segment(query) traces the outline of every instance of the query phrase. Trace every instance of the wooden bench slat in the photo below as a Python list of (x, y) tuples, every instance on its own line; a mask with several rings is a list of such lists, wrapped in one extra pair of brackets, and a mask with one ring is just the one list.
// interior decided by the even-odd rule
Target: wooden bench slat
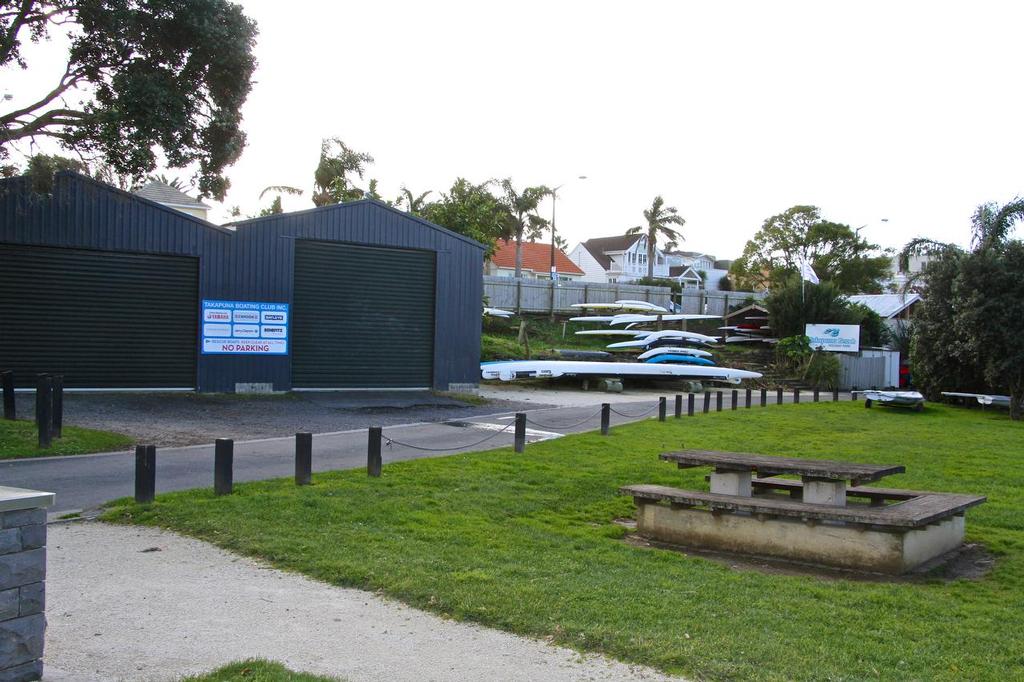
[(914, 498), (883, 507), (835, 507), (791, 501), (728, 495), (682, 490), (665, 486), (645, 484), (620, 487), (620, 492), (638, 499), (661, 500), (679, 504), (705, 505), (713, 510), (739, 511), (753, 513), (764, 513), (803, 519), (844, 521), (885, 527), (918, 528), (959, 513), (986, 500), (984, 496), (963, 495), (942, 493), (919, 493)]
[(887, 475), (906, 472), (903, 465), (884, 465), (860, 464), (825, 460), (790, 458), (744, 453), (725, 452), (694, 449), (662, 453), (660, 459), (674, 462), (683, 467), (712, 466), (717, 468), (744, 471), (756, 471), (760, 474), (769, 475), (791, 474), (817, 478), (837, 480), (851, 480), (855, 483), (876, 481)]

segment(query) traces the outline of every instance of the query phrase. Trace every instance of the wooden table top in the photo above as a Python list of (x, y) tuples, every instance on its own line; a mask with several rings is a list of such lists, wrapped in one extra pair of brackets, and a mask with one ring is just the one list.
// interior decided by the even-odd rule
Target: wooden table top
[(861, 483), (876, 481), (888, 475), (905, 472), (904, 465), (884, 465), (862, 464), (824, 460), (788, 458), (754, 454), (701, 450), (683, 450), (663, 453), (659, 456), (663, 460), (675, 462), (682, 468), (702, 466), (712, 466), (719, 470), (757, 472), (759, 476), (769, 475), (792, 474), (811, 478), (835, 480), (851, 480), (855, 486)]

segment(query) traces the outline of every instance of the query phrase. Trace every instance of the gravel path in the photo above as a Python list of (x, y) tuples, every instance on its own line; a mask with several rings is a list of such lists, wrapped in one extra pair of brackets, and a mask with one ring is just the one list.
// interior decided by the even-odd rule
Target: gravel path
[[(364, 428), (371, 424), (380, 426), (465, 419), (474, 416), (542, 407), (534, 401), (527, 403), (497, 398), (482, 405), (473, 405), (425, 392), (394, 392), (296, 393), (262, 396), (252, 395), (174, 393), (68, 393), (64, 397), (64, 424), (126, 433), (137, 440), (163, 447), (211, 443), (216, 437), (244, 440), (290, 436), (299, 431), (322, 433)], [(17, 399), (18, 415), (30, 419), (34, 409), (34, 394), (18, 394)]]
[(363, 591), (334, 587), (265, 566), (198, 541), (160, 530), (88, 523), (50, 525), (47, 599), (46, 680), (172, 680), (249, 657), (272, 658), (296, 670), (342, 676), (352, 681), (495, 680), (674, 680), (648, 668), (629, 666), (600, 656), (586, 655), (487, 628), (445, 620)]

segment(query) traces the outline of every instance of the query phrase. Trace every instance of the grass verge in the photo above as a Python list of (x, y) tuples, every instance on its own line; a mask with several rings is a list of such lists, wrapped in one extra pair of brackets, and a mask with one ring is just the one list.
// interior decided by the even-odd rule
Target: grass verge
[[(1024, 482), (1021, 427), (996, 414), (935, 406), (920, 414), (890, 409), (865, 410), (858, 402), (807, 404), (719, 413), (660, 424), (652, 421), (617, 427), (607, 439), (594, 432), (531, 445), (518, 457), (510, 449), (388, 464), (379, 480), (357, 470), (318, 475), (314, 487), (297, 488), (288, 480), (242, 484), (232, 496), (215, 497), (207, 490), (162, 495), (150, 506), (120, 500), (107, 512), (106, 519), (170, 528), (332, 583), (378, 591), (435, 612), (702, 679), (732, 680), (1007, 679), (1024, 669)], [(978, 581), (905, 583), (871, 582), (740, 571), (713, 561), (668, 550), (636, 547), (622, 541), (626, 531), (612, 520), (633, 515), (632, 500), (616, 495), (619, 485), (646, 482), (706, 490), (703, 469), (680, 470), (657, 460), (657, 453), (680, 446), (906, 465), (907, 473), (881, 482), (896, 487), (987, 494), (990, 501), (968, 513), (968, 540), (982, 543), (999, 558), (991, 574)]]
[(0, 460), (28, 458), (61, 455), (71, 455), (115, 451), (128, 447), (133, 441), (129, 436), (117, 433), (69, 426), (62, 427), (63, 438), (53, 438), (50, 449), (38, 449), (38, 438), (34, 422), (23, 420), (0, 420)]
[(295, 672), (278, 663), (259, 659), (251, 659), (228, 665), (206, 674), (183, 678), (183, 682), (234, 682), (238, 681), (253, 682), (343, 682), (338, 678), (321, 676)]

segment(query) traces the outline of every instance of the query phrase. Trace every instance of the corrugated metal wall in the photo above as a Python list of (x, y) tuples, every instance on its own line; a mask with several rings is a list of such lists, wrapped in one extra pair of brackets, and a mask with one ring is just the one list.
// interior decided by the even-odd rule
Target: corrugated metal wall
[[(309, 239), (432, 251), (436, 253), (437, 276), (435, 306), (434, 389), (445, 390), (452, 384), (478, 383), (482, 293), (483, 247), (475, 242), (377, 202), (363, 201), (240, 222), (237, 231), (227, 230), (73, 173), (60, 173), (50, 198), (32, 194), (24, 178), (0, 181), (0, 242), (7, 243), (192, 256), (200, 258), (200, 298), (292, 303), (294, 240)], [(197, 387), (204, 391), (233, 391), (236, 383), (272, 383), (277, 391), (291, 389), (291, 356), (199, 355)]]
[(879, 349), (864, 349), (857, 353), (834, 353), (840, 362), (842, 370), (840, 380), (840, 389), (847, 390), (856, 387), (861, 389), (870, 388), (887, 388), (899, 386), (899, 373), (900, 355), (898, 351)]

